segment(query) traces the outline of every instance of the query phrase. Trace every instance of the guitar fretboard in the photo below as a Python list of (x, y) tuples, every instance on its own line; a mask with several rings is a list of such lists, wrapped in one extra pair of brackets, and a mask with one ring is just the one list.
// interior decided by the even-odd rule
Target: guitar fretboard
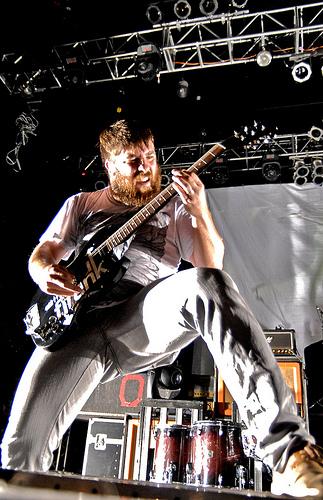
[[(123, 242), (133, 234), (137, 229), (141, 225), (149, 219), (177, 193), (172, 182), (152, 200), (149, 202), (108, 238), (93, 252), (93, 254), (100, 253), (103, 251), (110, 251), (115, 247)], [(209, 163), (223, 152), (225, 148), (222, 144), (215, 144), (212, 148), (207, 151), (203, 156), (186, 170), (188, 172), (193, 172), (197, 173), (204, 169)]]

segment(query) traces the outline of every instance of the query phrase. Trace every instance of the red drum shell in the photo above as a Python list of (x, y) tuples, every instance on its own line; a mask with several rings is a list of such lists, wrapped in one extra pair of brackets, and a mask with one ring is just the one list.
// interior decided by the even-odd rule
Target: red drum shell
[(190, 437), (190, 428), (183, 425), (174, 424), (174, 425), (156, 428), (155, 433), (156, 444), (155, 448), (152, 480), (159, 482), (165, 482), (169, 483), (174, 482), (184, 482), (185, 467), (188, 460), (188, 448)]
[(213, 421), (198, 421), (192, 427), (190, 435), (190, 449), (189, 460), (191, 472), (191, 478), (187, 477), (187, 482), (194, 484), (213, 485), (231, 487), (235, 486), (236, 474), (236, 466), (244, 461), (245, 456), (243, 450), (241, 435), (241, 425), (223, 420), (217, 420)]

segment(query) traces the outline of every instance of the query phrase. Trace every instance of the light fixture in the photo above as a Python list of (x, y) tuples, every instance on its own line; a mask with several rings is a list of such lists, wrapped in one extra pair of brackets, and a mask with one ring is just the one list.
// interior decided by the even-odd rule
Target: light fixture
[(168, 186), (171, 182), (172, 178), (170, 169), (162, 169), (161, 174), (161, 186), (164, 187)]
[(77, 66), (69, 66), (65, 68), (64, 82), (67, 87), (82, 87), (85, 83), (85, 73), (83, 68), (79, 66), (75, 65)]
[(248, 2), (248, 0), (232, 0), (232, 6), (236, 8), (243, 9), (241, 8), (245, 8)]
[(103, 180), (100, 180), (100, 179), (96, 181), (94, 185), (94, 189), (96, 190), (100, 190), (106, 187), (107, 186), (107, 182)]
[(292, 70), (292, 74), (294, 81), (301, 83), (305, 82), (305, 81), (309, 80), (312, 74), (312, 71), (310, 63), (306, 61), (300, 61), (294, 65)]
[(294, 184), (299, 185), (303, 185), (307, 183), (308, 181), (307, 177), (310, 171), (309, 167), (305, 164), (304, 160), (299, 159), (295, 161), (294, 166), (294, 174), (293, 176)]
[(280, 177), (281, 173), (281, 167), (278, 155), (272, 154), (266, 154), (263, 160), (262, 167), (262, 174), (264, 178), (270, 182), (275, 182)]
[(216, 167), (212, 169), (211, 175), (212, 183), (215, 185), (223, 185), (228, 181), (229, 177), (228, 170), (226, 166), (222, 166), (224, 167)]
[(312, 182), (318, 186), (322, 186), (323, 184), (323, 162), (321, 158), (317, 158), (312, 160), (312, 168), (313, 166), (312, 173)]
[(37, 70), (29, 79), (25, 80), (24, 75), (17, 75), (15, 82), (15, 90), (23, 96), (28, 97), (28, 98), (33, 97), (37, 90), (37, 88), (35, 84), (42, 73), (42, 70)]
[(146, 10), (146, 16), (147, 18), (150, 22), (153, 25), (161, 22), (163, 15), (162, 17), (162, 12), (158, 5), (159, 4), (153, 3), (149, 5)]
[(319, 142), (322, 138), (323, 134), (323, 130), (321, 128), (314, 126), (312, 126), (308, 133), (309, 138), (317, 142)]
[(270, 51), (266, 50), (265, 46), (264, 48), (263, 46), (262, 48), (257, 55), (256, 60), (257, 64), (261, 67), (266, 67), (271, 63), (272, 59), (272, 55)]
[(205, 16), (210, 16), (214, 14), (218, 9), (218, 1), (216, 0), (200, 0), (199, 7), (201, 13)]
[(189, 90), (189, 84), (186, 80), (182, 79), (178, 82), (177, 89), (177, 96), (182, 99), (186, 98), (188, 96)]
[(188, 18), (191, 13), (191, 7), (190, 3), (186, 0), (177, 0), (175, 4), (174, 5), (174, 12), (177, 18), (183, 20), (187, 18)]
[(160, 53), (157, 47), (150, 43), (143, 43), (138, 47), (137, 51), (137, 55), (135, 61), (135, 71), (138, 77), (145, 81), (150, 81), (154, 79), (160, 70), (161, 66), (161, 58)]
[(212, 184), (220, 186), (220, 185), (224, 185), (229, 179), (229, 173), (228, 168), (223, 158), (218, 158), (213, 162), (212, 163), (211, 167), (209, 170), (210, 177), (212, 182)]
[(154, 392), (157, 391), (159, 397), (163, 399), (173, 399), (177, 397), (182, 390), (183, 382), (183, 372), (180, 367), (173, 365), (161, 368), (156, 371), (153, 387)]

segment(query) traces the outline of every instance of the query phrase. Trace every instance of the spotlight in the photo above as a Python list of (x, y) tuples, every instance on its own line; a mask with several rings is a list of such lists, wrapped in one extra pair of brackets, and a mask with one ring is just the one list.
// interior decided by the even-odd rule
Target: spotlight
[(294, 166), (294, 170), (295, 170), (293, 178), (296, 185), (303, 185), (307, 183), (308, 181), (307, 177), (309, 173), (310, 170), (303, 160), (296, 160)]
[(176, 398), (182, 390), (183, 380), (183, 374), (182, 370), (178, 367), (170, 365), (171, 366), (161, 368), (159, 373), (160, 374), (156, 373), (156, 377), (154, 381), (154, 385), (160, 398), (165, 399), (172, 399)]
[(319, 142), (321, 139), (323, 135), (323, 130), (318, 127), (314, 126), (313, 125), (308, 133), (309, 138), (315, 141)]
[(292, 74), (294, 81), (301, 83), (302, 83), (310, 79), (312, 72), (311, 66), (308, 62), (304, 61), (295, 64), (292, 70)]
[(261, 67), (266, 67), (270, 64), (272, 60), (272, 56), (271, 52), (270, 52), (264, 48), (263, 47), (259, 53), (258, 53), (256, 58), (257, 64)]
[(162, 170), (161, 177), (161, 186), (164, 187), (168, 186), (171, 182), (172, 178), (170, 173), (166, 173), (168, 172), (166, 170)]
[(177, 1), (174, 5), (174, 12), (177, 18), (183, 20), (187, 18), (188, 18), (191, 13), (191, 7), (190, 3), (186, 0), (177, 0)]
[(61, 82), (63, 87), (68, 88), (74, 88), (78, 87), (78, 88), (82, 87), (85, 83), (85, 75), (84, 68), (76, 64), (75, 65), (71, 65), (64, 67), (61, 77)]
[(241, 8), (245, 8), (248, 2), (248, 0), (232, 0), (232, 6), (236, 8), (243, 9)]
[(156, 46), (152, 44), (148, 43), (144, 43), (138, 47), (137, 52), (135, 63), (135, 70), (137, 75), (144, 81), (150, 81), (154, 79), (159, 71), (161, 67), (161, 58), (160, 53)]
[(211, 177), (212, 180), (215, 185), (223, 185), (228, 181), (229, 177), (227, 167), (217, 167), (212, 170)]
[(96, 190), (100, 190), (106, 187), (108, 183), (103, 180), (97, 180), (94, 185), (94, 189)]
[(267, 154), (264, 158), (262, 165), (262, 174), (264, 178), (270, 182), (274, 182), (280, 177), (281, 173), (281, 167), (278, 156), (274, 154)]
[(178, 97), (183, 99), (187, 97), (188, 95), (189, 89), (189, 85), (187, 81), (183, 79), (181, 79), (178, 84), (177, 89), (177, 95)]
[(219, 158), (215, 160), (214, 165), (215, 166), (210, 169), (210, 175), (212, 182), (216, 185), (224, 185), (229, 179), (229, 173), (227, 165), (224, 163), (224, 159), (223, 158)]
[(323, 183), (323, 163), (322, 159), (314, 159), (312, 162), (313, 169), (312, 174), (312, 182), (317, 185), (322, 187)]
[(151, 4), (147, 7), (146, 12), (146, 16), (150, 23), (154, 25), (155, 24), (160, 23), (162, 19), (162, 13), (158, 5), (156, 4)]
[(199, 8), (201, 13), (205, 16), (210, 16), (214, 14), (217, 10), (218, 8), (218, 4), (217, 0), (201, 0), (199, 4)]

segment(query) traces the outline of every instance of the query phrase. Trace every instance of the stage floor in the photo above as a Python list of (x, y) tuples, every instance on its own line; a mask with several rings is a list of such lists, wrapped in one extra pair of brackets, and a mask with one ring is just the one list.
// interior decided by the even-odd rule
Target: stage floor
[(250, 500), (264, 498), (281, 498), (291, 498), (287, 496), (275, 496), (268, 492), (261, 492), (231, 488), (220, 488), (212, 486), (196, 486), (177, 483), (168, 484), (145, 481), (119, 480), (112, 480), (93, 477), (87, 477), (75, 474), (51, 472), (45, 474), (16, 471), (0, 470), (0, 500), (91, 500), (105, 498), (112, 500), (164, 499), (171, 500)]

